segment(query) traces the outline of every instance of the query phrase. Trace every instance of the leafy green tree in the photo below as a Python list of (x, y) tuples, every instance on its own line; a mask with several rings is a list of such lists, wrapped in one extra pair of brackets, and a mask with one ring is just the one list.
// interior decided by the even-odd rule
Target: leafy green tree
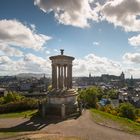
[(132, 104), (128, 103), (121, 103), (119, 107), (119, 112), (120, 116), (128, 118), (134, 120), (136, 116), (135, 112), (135, 108)]
[(97, 94), (98, 100), (101, 100), (104, 95), (104, 92), (102, 88), (98, 87), (93, 87), (97, 89)]
[(9, 94), (8, 92), (6, 96), (4, 96), (4, 102), (6, 103), (18, 101), (22, 100), (24, 97), (21, 95), (15, 92), (16, 93), (9, 92)]
[(107, 94), (109, 98), (113, 99), (117, 99), (118, 97), (118, 93), (115, 89), (111, 89), (107, 91)]
[(90, 107), (96, 108), (97, 107), (97, 103), (98, 99), (97, 96), (98, 92), (98, 88), (96, 87), (92, 87), (90, 88), (89, 88), (79, 91), (79, 95), (78, 99), (85, 103)]

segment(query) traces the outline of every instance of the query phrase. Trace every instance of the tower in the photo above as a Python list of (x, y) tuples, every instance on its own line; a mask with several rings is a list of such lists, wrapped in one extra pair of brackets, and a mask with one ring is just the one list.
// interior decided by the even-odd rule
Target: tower
[(123, 71), (120, 76), (120, 79), (123, 80), (125, 79), (125, 75)]
[(89, 73), (89, 78), (91, 78), (91, 73)]

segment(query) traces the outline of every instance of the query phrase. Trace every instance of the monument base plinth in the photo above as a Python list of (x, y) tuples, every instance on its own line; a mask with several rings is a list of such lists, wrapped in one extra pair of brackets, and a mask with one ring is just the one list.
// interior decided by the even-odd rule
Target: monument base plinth
[(46, 115), (52, 115), (57, 116), (64, 117), (64, 118), (70, 115), (79, 112), (77, 111), (78, 109), (77, 97), (78, 93), (73, 89), (69, 89), (71, 90), (54, 90), (48, 93), (47, 97), (46, 110), (45, 108), (46, 112)]
[(65, 108), (65, 114), (64, 112), (65, 117), (66, 117), (77, 112), (78, 104), (76, 103), (72, 105), (66, 104), (62, 104), (62, 105), (58, 104), (47, 104), (46, 107), (46, 116), (51, 116), (49, 115), (54, 116), (56, 116), (61, 117), (62, 115), (62, 109), (63, 105), (66, 107)]

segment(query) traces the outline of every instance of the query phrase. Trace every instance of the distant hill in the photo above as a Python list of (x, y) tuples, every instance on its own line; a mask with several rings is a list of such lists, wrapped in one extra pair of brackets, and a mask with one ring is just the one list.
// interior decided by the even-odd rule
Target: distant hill
[[(37, 74), (35, 73), (21, 73), (17, 75), (16, 76), (16, 77), (23, 78), (29, 78), (34, 77), (40, 79), (42, 77), (44, 77), (44, 74), (42, 73)], [(46, 77), (50, 77), (50, 75), (49, 74), (45, 74), (45, 78)]]

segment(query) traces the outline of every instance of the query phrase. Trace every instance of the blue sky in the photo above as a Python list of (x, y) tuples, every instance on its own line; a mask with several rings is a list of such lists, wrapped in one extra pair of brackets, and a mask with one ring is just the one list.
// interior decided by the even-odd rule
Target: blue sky
[(0, 3), (0, 69), (0, 75), (11, 75), (24, 72), (43, 73), (51, 74), (51, 65), (49, 60), (49, 56), (59, 54), (59, 51), (62, 47), (65, 51), (65, 54), (74, 56), (76, 58), (73, 65), (73, 76), (86, 76), (90, 73), (94, 76), (104, 74), (102, 73), (119, 75), (123, 70), (127, 77), (133, 75), (135, 79), (140, 77), (140, 34), (140, 0), (74, 0), (33, 0), (12, 0), (11, 2), (8, 0), (1, 0)]

